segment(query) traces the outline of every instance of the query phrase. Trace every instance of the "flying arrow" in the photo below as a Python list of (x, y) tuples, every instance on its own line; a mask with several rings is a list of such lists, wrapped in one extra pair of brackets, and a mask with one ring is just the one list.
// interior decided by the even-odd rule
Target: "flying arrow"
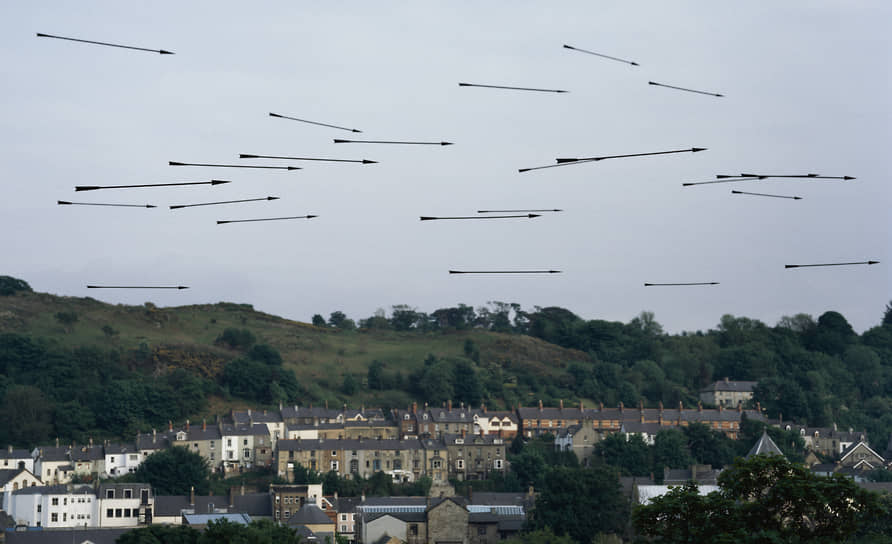
[(349, 128), (328, 124), (297, 118), (278, 114), (270, 112), (269, 116), (278, 118), (282, 118), (301, 122), (309, 124), (321, 126), (343, 130), (352, 132), (357, 133), (361, 133), (361, 130)]
[(804, 197), (794, 196), (776, 195), (760, 193), (739, 191), (733, 190), (730, 192), (733, 194), (738, 194), (758, 196), (778, 198), (800, 200)]
[(537, 212), (562, 212), (562, 209), (520, 209), (518, 210), (477, 210), (477, 213), (514, 213)]
[(336, 159), (322, 158), (311, 158), (301, 157), (279, 156), (257, 155), (251, 154), (240, 154), (238, 158), (249, 159), (257, 158), (272, 159), (281, 159), (290, 160), (311, 161), (338, 162), (369, 164), (375, 164), (379, 162), (365, 159), (357, 160)]
[(253, 219), (237, 220), (221, 220), (217, 221), (217, 224), (238, 223), (248, 222), (269, 221), (285, 220), (298, 219), (310, 219), (318, 217), (317, 215), (307, 215), (303, 216), (280, 217), (270, 218)]
[(763, 179), (759, 177), (737, 177), (735, 178), (730, 178), (707, 181), (695, 182), (686, 182), (682, 183), (682, 187), (710, 184), (730, 183), (734, 182), (747, 181), (759, 181)]
[(517, 171), (522, 172), (579, 164), (617, 158), (623, 158), (656, 155), (690, 152), (694, 153), (706, 150), (708, 148), (699, 148), (693, 147), (688, 149), (668, 151), (641, 153), (610, 156), (579, 158), (556, 158), (557, 164), (520, 169)]
[(742, 177), (757, 177), (761, 179), (772, 178), (785, 178), (808, 179), (828, 179), (849, 180), (858, 179), (851, 176), (826, 176), (810, 173), (809, 174), (795, 175), (781, 175), (759, 174), (741, 174)]
[(63, 201), (60, 200), (56, 202), (59, 205), (74, 205), (97, 206), (124, 207), (151, 208), (156, 208), (157, 206), (152, 205), (148, 204), (144, 205), (128, 204), (98, 203), (87, 203), (77, 202)]
[(540, 215), (531, 213), (524, 215), (513, 215), (491, 216), (467, 216), (445, 217), (441, 217), (421, 216), (420, 221), (435, 220), (466, 220), (495, 219), (520, 218), (533, 218), (540, 217)]
[(175, 53), (165, 50), (156, 50), (145, 48), (123, 45), (103, 42), (80, 39), (75, 38), (58, 36), (40, 33), (36, 33), (37, 37), (43, 37), (64, 40), (84, 43), (107, 46), (121, 48), (158, 53), (164, 55), (171, 55)]
[(174, 289), (179, 290), (188, 289), (188, 286), (113, 286), (91, 285), (87, 285), (87, 289)]
[(640, 66), (637, 62), (627, 60), (598, 53), (564, 44), (563, 47), (567, 49), (573, 50), (608, 59), (625, 63), (629, 64), (633, 66)]
[(689, 282), (685, 283), (644, 283), (644, 287), (651, 286), (691, 286), (714, 285), (718, 285), (720, 282)]
[(498, 89), (541, 92), (562, 93), (567, 93), (570, 92), (566, 90), (554, 89), (532, 88), (511, 86), (489, 85), (484, 84), (462, 83), (461, 82), (457, 84), (461, 87), (474, 87)]
[(795, 268), (810, 267), (822, 267), (837, 266), (860, 265), (870, 265), (877, 264), (881, 261), (868, 260), (870, 261), (858, 262), (827, 263), (819, 264), (785, 265), (785, 269)]
[(356, 140), (334, 139), (333, 143), (359, 143), (382, 144), (418, 145), (442, 145), (440, 146), (454, 145), (453, 143), (444, 141), (440, 142), (412, 141), (387, 141), (365, 140)]
[(209, 167), (232, 168), (266, 169), (291, 170), (299, 170), (302, 168), (289, 166), (285, 167), (281, 166), (265, 166), (243, 165), (219, 164), (195, 163), (185, 163), (169, 161), (169, 166), (186, 166)]
[(250, 199), (236, 200), (215, 202), (192, 204), (184, 205), (172, 205), (168, 207), (171, 209), (180, 209), (182, 208), (193, 207), (215, 205), (259, 201), (267, 201), (276, 200), (280, 197), (270, 196), (267, 197), (256, 198)]
[(216, 185), (230, 183), (232, 181), (224, 180), (213, 180), (205, 182), (183, 182), (169, 183), (151, 184), (129, 185), (107, 186), (76, 186), (75, 191), (86, 191), (104, 189), (119, 189), (134, 188), (157, 187), (182, 186), (197, 185)]
[(680, 87), (664, 84), (652, 81), (649, 81), (648, 84), (650, 85), (664, 87), (679, 90), (718, 97), (724, 97), (724, 95), (716, 93), (710, 92), (701, 91), (687, 88)]
[(449, 274), (553, 274), (560, 273), (563, 271), (557, 270), (495, 270), (475, 271), (471, 271), (449, 270)]

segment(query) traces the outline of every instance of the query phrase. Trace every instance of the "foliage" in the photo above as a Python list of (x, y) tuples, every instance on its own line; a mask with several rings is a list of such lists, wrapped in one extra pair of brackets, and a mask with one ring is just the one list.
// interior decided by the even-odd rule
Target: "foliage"
[(12, 276), (0, 276), (0, 296), (8, 296), (18, 292), (30, 292), (33, 290), (28, 283), (23, 280), (11, 277)]
[(808, 469), (778, 456), (755, 456), (746, 460), (738, 458), (732, 467), (722, 472), (719, 478), (720, 491), (700, 496), (695, 483), (671, 489), (667, 494), (652, 500), (650, 504), (637, 507), (633, 513), (633, 523), (638, 532), (656, 542), (736, 542), (759, 543), (782, 542), (843, 542), (862, 527), (885, 517), (886, 511), (876, 495), (862, 489), (851, 479), (838, 475), (827, 478), (813, 475)]
[(499, 541), (503, 544), (575, 544), (576, 542), (573, 538), (566, 534), (556, 535), (549, 526), (544, 528), (522, 533), (515, 536)]
[(133, 529), (124, 533), (115, 540), (116, 544), (197, 544), (200, 532), (188, 525), (152, 525), (150, 526)]
[(176, 446), (150, 454), (129, 477), (133, 481), (150, 483), (156, 495), (189, 495), (193, 487), (197, 495), (206, 495), (209, 489), (209, 483), (210, 471), (207, 460), (197, 453), (189, 451), (186, 447)]
[(319, 327), (323, 327), (327, 326), (326, 320), (325, 319), (322, 315), (318, 314), (314, 314), (311, 321), (314, 326)]
[(65, 328), (66, 332), (70, 332), (73, 325), (77, 322), (79, 318), (77, 312), (57, 312), (54, 316), (59, 323)]
[(256, 338), (250, 330), (246, 329), (226, 328), (216, 339), (214, 343), (218, 345), (222, 345), (232, 349), (244, 351), (248, 350), (255, 342)]

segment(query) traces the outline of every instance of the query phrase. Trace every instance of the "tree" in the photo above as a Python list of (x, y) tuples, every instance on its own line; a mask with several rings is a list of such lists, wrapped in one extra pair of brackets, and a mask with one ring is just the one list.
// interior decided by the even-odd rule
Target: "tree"
[(624, 475), (635, 476), (644, 476), (649, 474), (652, 465), (650, 448), (639, 434), (633, 434), (627, 439), (623, 433), (612, 433), (595, 445), (594, 454), (610, 466), (620, 468)]
[(23, 280), (11, 277), (12, 276), (0, 276), (0, 296), (8, 296), (20, 291), (28, 292), (32, 292), (32, 289), (28, 283)]
[(831, 543), (844, 542), (861, 527), (878, 521), (887, 514), (877, 495), (862, 489), (852, 479), (839, 475), (828, 477), (815, 476), (809, 469), (778, 456), (754, 456), (749, 459), (738, 458), (732, 467), (722, 472), (717, 483), (721, 490), (702, 496), (694, 483), (679, 487), (645, 505), (640, 506), (633, 512), (633, 523), (638, 533), (657, 542), (733, 542), (754, 543), (807, 542)]
[(0, 409), (0, 420), (6, 429), (5, 435), (7, 443), (23, 444), (33, 446), (50, 439), (52, 430), (52, 406), (40, 390), (32, 386), (23, 385), (10, 387), (7, 391)]
[(522, 533), (504, 540), (500, 540), (501, 544), (576, 544), (576, 541), (568, 535), (556, 535), (549, 526), (544, 528)]
[(331, 327), (343, 330), (352, 330), (356, 328), (355, 322), (347, 317), (342, 311), (336, 311), (331, 313), (328, 322)]
[(886, 305), (882, 321), (882, 325), (892, 325), (892, 301), (886, 304)]
[(353, 396), (357, 393), (359, 389), (359, 385), (354, 377), (350, 374), (346, 374), (344, 377), (341, 388), (342, 393), (349, 396)]
[(370, 389), (379, 390), (385, 389), (384, 384), (384, 377), (383, 372), (384, 364), (378, 360), (373, 360), (368, 369), (367, 376), (368, 385)]
[(325, 319), (322, 315), (318, 314), (314, 314), (312, 317), (312, 325), (316, 326), (317, 327), (326, 327), (327, 325)]
[(218, 345), (223, 345), (233, 349), (244, 351), (248, 349), (255, 343), (256, 339), (252, 332), (246, 329), (226, 328), (220, 336), (218, 336), (214, 343)]
[(152, 525), (150, 526), (133, 529), (122, 534), (115, 540), (116, 544), (197, 544), (201, 533), (190, 526), (186, 525)]
[(654, 470), (657, 474), (661, 473), (664, 468), (677, 469), (688, 468), (693, 462), (693, 458), (691, 454), (691, 450), (688, 445), (687, 438), (683, 432), (674, 428), (661, 429), (656, 435), (652, 452)]
[(149, 455), (139, 466), (133, 476), (134, 480), (151, 484), (156, 495), (188, 495), (193, 487), (196, 494), (203, 495), (209, 491), (209, 483), (210, 471), (207, 460), (197, 453), (189, 451), (186, 447), (174, 446)]
[(279, 352), (267, 344), (258, 344), (253, 346), (247, 354), (250, 359), (263, 363), (269, 366), (282, 366), (282, 358)]

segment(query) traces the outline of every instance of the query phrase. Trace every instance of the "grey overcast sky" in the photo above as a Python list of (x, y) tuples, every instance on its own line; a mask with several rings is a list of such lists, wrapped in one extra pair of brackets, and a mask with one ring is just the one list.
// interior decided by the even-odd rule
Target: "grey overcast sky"
[[(890, 278), (890, 146), (892, 3), (887, 0), (707, 1), (273, 1), (14, 2), (4, 6), (0, 36), (3, 74), (0, 125), (2, 273), (25, 279), (37, 290), (68, 296), (91, 296), (109, 303), (175, 305), (228, 301), (252, 304), (259, 310), (302, 321), (340, 309), (357, 320), (400, 303), (428, 312), (462, 302), (477, 307), (491, 300), (567, 308), (584, 318), (627, 321), (646, 309), (670, 332), (712, 328), (726, 312), (775, 324), (781, 316), (839, 310), (859, 332), (877, 324), (892, 293)], [(683, 188), (682, 182), (752, 172), (857, 176), (857, 181), (764, 181)], [(612, 160), (518, 174), (519, 168), (550, 164), (558, 157), (611, 155), (690, 148), (707, 147), (707, 152)], [(419, 222), (419, 215), (472, 216), (478, 209), (563, 208), (536, 219)], [(162, 183), (232, 179), (230, 185), (78, 192), (74, 186)], [(238, 159), (238, 153), (378, 160), (373, 165)], [(562, 274), (536, 276), (449, 276), (448, 269), (559, 269)], [(168, 161), (302, 166), (300, 171), (170, 167)], [(35, 37), (36, 32), (174, 51), (163, 55)], [(332, 138), (450, 141), (449, 147), (334, 144)], [(186, 291), (88, 291), (87, 285), (190, 285)], [(567, 95), (459, 87), (458, 82), (566, 89)], [(271, 194), (281, 200), (173, 210), (169, 205), (264, 197)], [(785, 270), (785, 264), (880, 260), (879, 265)], [(270, 117), (269, 112), (359, 129), (362, 135)], [(217, 220), (308, 215), (317, 219), (217, 225)], [(156, 209), (56, 205), (56, 201), (155, 204)], [(720, 281), (711, 287), (643, 287), (644, 282)], [(567, 50), (564, 44), (636, 61), (638, 67)], [(726, 95), (718, 98), (647, 85), (649, 80)], [(799, 201), (730, 194), (731, 189), (805, 197)]]

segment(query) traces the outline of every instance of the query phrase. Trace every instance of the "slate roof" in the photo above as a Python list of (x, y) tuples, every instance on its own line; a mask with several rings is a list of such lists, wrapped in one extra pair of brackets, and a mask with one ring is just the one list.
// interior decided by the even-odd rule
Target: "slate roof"
[(115, 499), (119, 499), (123, 498), (123, 490), (128, 489), (132, 490), (133, 496), (130, 498), (140, 498), (140, 490), (147, 489), (151, 492), (152, 486), (147, 483), (116, 483), (112, 484), (104, 483), (99, 486), (99, 496), (105, 499), (108, 490), (114, 490)]
[(105, 455), (118, 455), (132, 453), (139, 453), (135, 443), (130, 443), (128, 444), (108, 444), (104, 446)]
[(208, 496), (195, 496), (195, 503), (190, 505), (188, 496), (155, 496), (154, 501), (154, 511), (156, 516), (168, 517), (181, 515), (184, 511), (191, 511), (197, 513), (211, 513), (215, 511), (224, 511), (248, 514), (252, 517), (272, 517), (272, 503), (268, 493), (251, 493), (244, 495), (236, 494), (233, 498), (233, 505), (230, 509), (230, 497), (226, 495)]
[(764, 430), (762, 435), (753, 447), (744, 458), (749, 458), (755, 455), (777, 455), (784, 457), (783, 453), (775, 443), (768, 435)]
[(683, 484), (692, 480), (701, 485), (717, 485), (717, 480), (719, 471), (713, 469), (696, 471), (696, 477), (693, 477), (691, 469), (664, 469), (664, 479), (663, 483), (670, 485)]
[(104, 460), (104, 456), (105, 454), (102, 446), (80, 446), (74, 445), (70, 451), (70, 457), (72, 461), (89, 461)]
[[(640, 421), (642, 414), (647, 421), (658, 421), (661, 414), (664, 421), (683, 421), (688, 422), (715, 421), (739, 421), (742, 414), (735, 409), (704, 409), (700, 408), (686, 409), (670, 409), (626, 407), (621, 410), (618, 408), (588, 409), (581, 411), (577, 408), (561, 408), (543, 407), (540, 411), (539, 407), (521, 407), (517, 410), (521, 419), (525, 421), (546, 420), (593, 420), (597, 421), (608, 420), (615, 420), (627, 422)], [(764, 415), (755, 410), (742, 410), (750, 420), (765, 421)]]
[(211, 521), (218, 521), (224, 519), (232, 523), (243, 525), (248, 525), (252, 522), (250, 516), (240, 513), (215, 513), (211, 514), (183, 514), (183, 518), (188, 525), (206, 525)]
[(426, 521), (426, 513), (423, 511), (419, 512), (376, 512), (364, 514), (363, 521), (367, 524), (373, 521), (384, 517), (389, 516), (407, 523), (418, 523)]
[(414, 439), (403, 440), (391, 439), (294, 439), (284, 440), (280, 439), (277, 443), (277, 449), (281, 451), (341, 450), (421, 450), (420, 440)]
[(879, 458), (880, 462), (884, 462), (884, 458), (877, 453), (864, 441), (859, 441), (852, 444), (845, 449), (840, 455), (840, 461), (844, 460), (847, 457), (855, 450), (859, 447), (863, 445), (866, 449), (874, 455)]
[(286, 406), (282, 408), (281, 413), (283, 420), (309, 418), (325, 420), (336, 420), (338, 415), (342, 412), (338, 410), (315, 406), (315, 407)]
[(281, 413), (274, 411), (270, 411), (264, 410), (260, 412), (249, 410), (245, 411), (233, 411), (230, 416), (235, 424), (246, 424), (252, 421), (255, 423), (282, 423), (283, 419)]
[(703, 392), (715, 392), (719, 391), (726, 392), (752, 392), (754, 387), (759, 383), (756, 381), (734, 381), (726, 379), (717, 381), (700, 390)]
[(243, 424), (222, 424), (220, 430), (222, 436), (269, 436), (269, 429), (264, 423), (254, 423), (253, 425)]
[(330, 502), (332, 502), (334, 510), (339, 513), (355, 513), (358, 505), (362, 503), (362, 497), (340, 497), (336, 499), (329, 497)]
[(450, 434), (443, 434), (442, 437), (443, 441), (448, 445), (455, 445), (457, 439), (464, 440), (463, 445), (489, 445), (504, 446), (511, 443), (495, 434), (487, 434), (482, 436), (478, 434), (467, 434), (463, 438), (461, 434)]
[(316, 525), (327, 524), (334, 525), (334, 522), (316, 505), (311, 503), (307, 503), (302, 507), (287, 520), (287, 525), (291, 526), (302, 525)]
[(524, 492), (474, 492), (472, 496), (469, 500), (469, 505), (512, 505), (523, 506), (528, 509), (535, 501), (535, 496)]
[(28, 450), (22, 449), (17, 449), (11, 447), (4, 449), (0, 449), (0, 460), (7, 459), (28, 459), (33, 458), (31, 454)]
[(20, 473), (27, 469), (0, 469), (0, 487), (4, 486), (7, 483)]
[(91, 494), (95, 495), (94, 489), (90, 485), (70, 486), (63, 484), (48, 486), (30, 486), (11, 492), (15, 495), (52, 495), (85, 494)]
[(70, 460), (68, 447), (41, 447), (39, 450), (39, 459), (43, 462), (51, 462), (68, 461)]
[(664, 425), (660, 425), (659, 423), (642, 423), (639, 421), (628, 421), (622, 423), (621, 430), (622, 432), (639, 434), (644, 433), (650, 435), (656, 435), (659, 431), (670, 428)]

